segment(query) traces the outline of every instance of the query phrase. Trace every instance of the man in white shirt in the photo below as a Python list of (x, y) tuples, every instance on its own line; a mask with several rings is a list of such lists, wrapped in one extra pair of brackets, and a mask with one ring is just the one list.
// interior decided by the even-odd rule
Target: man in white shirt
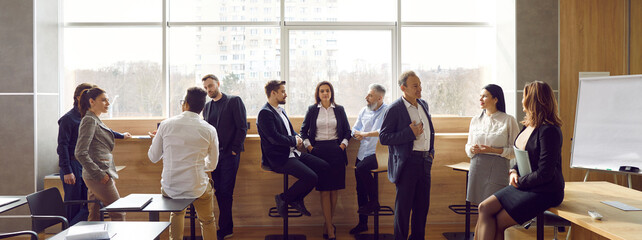
[[(188, 88), (185, 98), (181, 103), (183, 112), (179, 115), (162, 121), (154, 137), (148, 153), (149, 159), (155, 163), (163, 159), (163, 167), (161, 183), (161, 191), (163, 195), (170, 198), (180, 199), (197, 198), (193, 203), (200, 223), (203, 239), (210, 240), (216, 239), (216, 228), (213, 210), (213, 193), (208, 174), (216, 168), (218, 157), (218, 139), (216, 129), (198, 116), (204, 107), (207, 94), (203, 89), (196, 87)], [(185, 211), (170, 213), (170, 240), (182, 240), (185, 215)]]

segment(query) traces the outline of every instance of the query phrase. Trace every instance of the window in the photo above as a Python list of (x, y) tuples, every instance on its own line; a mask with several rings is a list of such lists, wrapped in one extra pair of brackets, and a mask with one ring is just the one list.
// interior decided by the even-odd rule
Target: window
[[(258, 44), (258, 40), (254, 39), (247, 41), (234, 41), (232, 37), (224, 38), (220, 36), (230, 33), (220, 31), (220, 27), (201, 27), (201, 34), (203, 39), (211, 38), (223, 40), (222, 44), (232, 45), (224, 52), (205, 44), (200, 48), (193, 48), (189, 47), (195, 39), (196, 27), (182, 27), (178, 28), (170, 28), (169, 49), (169, 59), (170, 69), (177, 69), (170, 72), (170, 117), (181, 112), (178, 102), (183, 96), (187, 88), (191, 86), (202, 86), (201, 77), (207, 74), (215, 74), (221, 81), (221, 91), (230, 94), (240, 96), (244, 102), (249, 116), (255, 115), (266, 101), (262, 88), (249, 88), (250, 83), (262, 86), (270, 79), (259, 73), (266, 71), (280, 71), (280, 65), (277, 59), (277, 45), (262, 46)], [(262, 63), (267, 59), (272, 59), (276, 64), (274, 69), (268, 69)], [(204, 57), (199, 61), (194, 61), (189, 56), (200, 55)], [(269, 27), (248, 28), (249, 29), (257, 29), (260, 34)], [(198, 71), (193, 67), (197, 65), (202, 65), (202, 70)], [(275, 27), (268, 28), (275, 32)]]
[[(406, 37), (402, 41), (402, 62), (403, 70), (414, 70), (422, 81), (422, 97), (427, 100), (433, 113), (460, 116), (471, 116), (479, 113), (477, 98), (480, 90), (483, 86), (493, 81), (495, 52), (488, 46), (493, 44), (493, 38), (495, 34), (492, 28), (466, 28), (462, 27), (454, 28), (414, 28), (403, 29), (402, 35)], [(441, 36), (438, 38), (429, 38), (425, 36)], [(442, 99), (449, 99), (443, 102)]]
[[(332, 82), (335, 92), (335, 101), (339, 104), (344, 106), (348, 115), (356, 116), (361, 108), (365, 106), (364, 99), (370, 83), (381, 83), (386, 89), (390, 89), (392, 85), (390, 80), (395, 78), (392, 75), (392, 59), (391, 38), (391, 31), (319, 31), (321, 38), (333, 37), (340, 44), (336, 46), (320, 46), (315, 50), (310, 52), (299, 50), (302, 56), (295, 61), (291, 60), (289, 64), (289, 70), (290, 80), (286, 87), (290, 93), (296, 93), (296, 104), (289, 101), (289, 115), (304, 115), (309, 105), (314, 103), (314, 91), (317, 83), (324, 81)], [(311, 31), (290, 31), (290, 38), (309, 35)], [(332, 51), (336, 52), (335, 56), (322, 55), (322, 51)], [(386, 102), (390, 102), (392, 94), (386, 94)], [(372, 51), (372, 49), (382, 49), (379, 51)], [(306, 55), (311, 52), (314, 55)]]
[[(220, 21), (224, 22), (229, 21), (247, 21), (257, 14), (261, 15), (268, 21), (279, 21), (279, 11), (271, 11), (271, 9), (279, 9), (280, 1), (276, 1), (264, 0), (263, 11), (259, 12), (256, 6), (257, 4), (254, 0), (250, 1), (235, 1), (235, 2), (223, 0), (170, 0), (169, 9), (169, 21), (176, 21), (192, 22), (197, 21)], [(201, 16), (200, 20), (195, 16)], [(160, 1), (155, 1), (159, 3), (160, 7)], [(159, 6), (159, 14), (161, 12)], [(153, 1), (155, 0), (145, 0), (148, 1)], [(126, 0), (119, 0), (124, 2)], [(125, 6), (123, 9), (127, 9)], [(159, 19), (160, 22), (160, 14)]]
[[(419, 74), (423, 84), (423, 98), (429, 102), (432, 115), (475, 116), (480, 112), (475, 99), (483, 85), (496, 82), (504, 88), (509, 110), (514, 89), (514, 9), (498, 5), (495, 0), (380, 0), (375, 3), (365, 0), (168, 0), (166, 16), (162, 9), (162, 1), (152, 0), (127, 1), (65, 0), (63, 4), (64, 33), (63, 42), (64, 82), (60, 85), (66, 95), (80, 82), (93, 82), (106, 89), (113, 102), (107, 118), (150, 117), (170, 117), (182, 112), (178, 103), (189, 86), (201, 86), (201, 76), (213, 73), (221, 79), (222, 92), (241, 96), (246, 105), (248, 116), (255, 116), (266, 101), (263, 88), (266, 81), (274, 79), (286, 80), (290, 102), (284, 106), (291, 116), (302, 116), (313, 101), (314, 89), (319, 81), (329, 81), (334, 85), (337, 103), (345, 106), (348, 114), (353, 117), (364, 105), (363, 98), (370, 83), (379, 83), (387, 88), (386, 101), (390, 102), (401, 94), (395, 80), (402, 71), (413, 70)], [(65, 107), (72, 104), (67, 98), (60, 98)], [(162, 19), (168, 19), (168, 26), (162, 26)]]
[[(166, 87), (163, 82), (161, 65), (162, 61), (161, 28), (66, 28), (64, 35), (64, 81), (65, 93), (72, 94), (76, 86), (81, 83), (86, 82), (95, 84), (106, 91), (111, 101), (109, 112), (103, 117), (110, 118), (137, 117), (159, 117), (166, 116), (165, 107), (165, 95), (160, 93), (165, 92)], [(72, 98), (61, 98), (64, 106), (72, 106)], [(196, 55), (191, 56), (193, 60)]]
[(291, 1), (285, 1), (285, 17), (292, 19), (289, 21), (308, 21), (316, 19), (322, 19), (325, 21), (337, 22), (338, 21), (377, 22), (396, 21), (396, 10), (397, 2), (394, 0), (377, 0), (375, 5), (372, 1), (366, 0), (342, 0), (340, 1), (303, 1), (299, 2)]

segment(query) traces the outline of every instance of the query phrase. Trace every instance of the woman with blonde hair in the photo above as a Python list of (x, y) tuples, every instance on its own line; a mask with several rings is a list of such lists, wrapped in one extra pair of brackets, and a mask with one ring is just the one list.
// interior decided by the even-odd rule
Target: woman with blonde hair
[(515, 141), (515, 147), (521, 150), (527, 151), (532, 172), (520, 177), (517, 164), (508, 172), (510, 185), (500, 190), (482, 202), (479, 206), (479, 218), (476, 230), (475, 239), (504, 239), (504, 230), (511, 226), (524, 223), (551, 207), (558, 206), (563, 201), (565, 184), (561, 168), (561, 149), (563, 140), (560, 127), (562, 123), (558, 115), (557, 103), (552, 88), (546, 83), (539, 81), (527, 83), (524, 89), (522, 104), (526, 115), (522, 123), (524, 127)]

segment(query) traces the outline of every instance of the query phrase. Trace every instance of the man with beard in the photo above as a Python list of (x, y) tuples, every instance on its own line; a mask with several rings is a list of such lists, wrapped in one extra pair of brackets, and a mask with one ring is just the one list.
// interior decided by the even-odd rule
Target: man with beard
[(275, 196), (277, 210), (281, 217), (287, 216), (287, 206), (288, 204), (307, 216), (311, 215), (304, 205), (304, 197), (308, 195), (317, 184), (319, 174), (328, 171), (330, 167), (328, 163), (311, 154), (299, 152), (296, 148), (302, 147), (303, 141), (300, 137), (294, 130), (283, 108), (279, 107), (279, 104), (285, 104), (287, 96), (285, 89), (285, 81), (272, 80), (267, 83), (265, 87), (265, 91), (268, 98), (268, 102), (260, 111), (257, 118), (257, 127), (261, 142), (262, 164), (265, 168), (269, 168), (273, 171), (291, 175), (299, 179), (288, 190)]
[(212, 74), (208, 74), (202, 78), (203, 86), (212, 100), (207, 102), (203, 110), (203, 119), (216, 128), (220, 145), (219, 146), (219, 153), (218, 166), (211, 174), (214, 184), (215, 194), (220, 212), (219, 217), (219, 230), (217, 230), (218, 239), (232, 238), (233, 232), (232, 207), (233, 199), (233, 194), (237, 173), (239, 168), (240, 154), (244, 149), (244, 142), (247, 131), (247, 125), (246, 110), (242, 100), (239, 96), (227, 95), (219, 91), (220, 83), (218, 78)]
[(354, 126), (352, 135), (356, 140), (361, 141), (355, 165), (356, 167), (355, 172), (357, 196), (359, 208), (359, 224), (350, 230), (350, 234), (357, 234), (368, 230), (367, 224), (368, 218), (367, 214), (379, 209), (379, 204), (376, 197), (376, 187), (371, 170), (378, 168), (378, 165), (375, 152), (379, 137), (379, 133), (383, 120), (383, 116), (386, 110), (387, 106), (383, 101), (386, 91), (384, 87), (378, 84), (370, 84), (368, 93), (365, 98), (367, 105), (360, 112)]

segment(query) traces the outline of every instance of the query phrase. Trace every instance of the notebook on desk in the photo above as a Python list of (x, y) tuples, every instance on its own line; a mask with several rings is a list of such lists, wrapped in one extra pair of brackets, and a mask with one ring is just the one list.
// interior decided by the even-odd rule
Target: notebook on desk
[(146, 195), (131, 194), (127, 196), (119, 199), (105, 208), (106, 209), (111, 211), (112, 210), (135, 211), (144, 209), (152, 200), (152, 196)]
[(115, 235), (115, 233), (111, 234), (109, 232), (106, 224), (94, 224), (90, 225), (72, 226), (69, 229), (65, 238), (67, 240), (82, 240), (109, 239)]
[(0, 207), (17, 201), (20, 199), (18, 198), (0, 198)]

